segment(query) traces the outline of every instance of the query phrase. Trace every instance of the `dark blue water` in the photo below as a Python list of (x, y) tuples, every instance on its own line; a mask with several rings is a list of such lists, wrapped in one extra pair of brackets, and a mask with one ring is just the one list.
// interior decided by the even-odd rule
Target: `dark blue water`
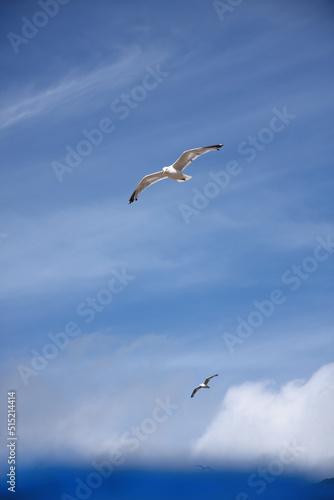
[(174, 499), (191, 500), (213, 500), (217, 499), (234, 500), (334, 500), (334, 480), (315, 484), (302, 478), (281, 476), (263, 478), (257, 477), (250, 481), (250, 472), (217, 471), (196, 469), (190, 472), (153, 470), (99, 470), (79, 468), (49, 467), (45, 466), (31, 469), (19, 470), (16, 479), (16, 489), (15, 494), (7, 491), (3, 475), (1, 482), (2, 498), (11, 498), (17, 500), (88, 500), (110, 500), (114, 499), (123, 500), (170, 500)]

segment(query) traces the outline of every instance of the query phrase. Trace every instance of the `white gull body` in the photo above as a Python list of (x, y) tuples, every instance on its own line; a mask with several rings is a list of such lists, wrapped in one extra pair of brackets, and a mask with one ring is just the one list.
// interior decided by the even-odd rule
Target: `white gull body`
[(199, 386), (194, 389), (191, 395), (191, 398), (194, 397), (194, 396), (199, 389), (204, 388), (210, 388), (210, 386), (208, 384), (209, 381), (213, 378), (219, 375), (217, 374), (214, 375), (205, 379), (204, 383), (200, 384)]

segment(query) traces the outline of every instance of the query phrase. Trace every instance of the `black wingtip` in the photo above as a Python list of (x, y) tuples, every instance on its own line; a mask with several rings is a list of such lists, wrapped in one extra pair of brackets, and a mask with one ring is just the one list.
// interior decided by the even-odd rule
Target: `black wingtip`
[(128, 204), (134, 203), (133, 202), (135, 199), (137, 202), (137, 198), (135, 196), (135, 191), (131, 196), (128, 202)]
[(216, 144), (218, 145), (207, 146), (207, 148), (216, 148), (218, 150), (224, 145), (222, 144)]

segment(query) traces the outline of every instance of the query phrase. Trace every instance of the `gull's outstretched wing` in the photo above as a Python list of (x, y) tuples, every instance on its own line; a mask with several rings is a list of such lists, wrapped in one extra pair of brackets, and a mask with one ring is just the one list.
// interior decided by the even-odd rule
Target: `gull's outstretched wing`
[(209, 147), (204, 147), (188, 150), (182, 153), (182, 154), (178, 159), (173, 165), (174, 168), (181, 171), (187, 167), (194, 160), (201, 155), (206, 153), (210, 151), (218, 150), (224, 145), (222, 144), (217, 144), (219, 145), (207, 146)]
[(194, 396), (199, 389), (201, 389), (201, 386), (197, 386), (199, 387), (196, 387), (193, 391), (191, 395), (191, 398), (194, 397)]
[(140, 181), (135, 190), (131, 196), (128, 203), (132, 203), (133, 201), (138, 199), (139, 194), (152, 184), (159, 181), (164, 179), (168, 177), (167, 176), (164, 172), (160, 171), (146, 176)]
[(206, 380), (205, 378), (204, 384), (207, 385), (210, 380), (215, 377), (219, 375), (217, 374), (216, 374), (212, 376), (207, 378)]
[(202, 470), (209, 470), (213, 471), (213, 470), (212, 468), (208, 466), (204, 466), (200, 464), (194, 465), (197, 467), (201, 467)]

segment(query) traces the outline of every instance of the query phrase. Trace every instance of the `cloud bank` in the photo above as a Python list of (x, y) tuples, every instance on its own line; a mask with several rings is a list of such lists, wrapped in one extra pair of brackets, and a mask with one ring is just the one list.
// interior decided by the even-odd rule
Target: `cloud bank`
[(229, 389), (218, 412), (209, 424), (203, 435), (193, 444), (193, 455), (229, 464), (248, 464), (263, 462), (279, 457), (285, 448), (293, 446), (296, 451), (291, 466), (296, 469), (307, 470), (313, 473), (334, 474), (334, 436), (332, 430), (334, 403), (334, 363), (322, 366), (308, 381), (296, 380), (290, 381), (277, 390), (270, 381), (260, 382), (247, 382)]
[[(121, 451), (127, 461), (142, 461), (154, 456), (157, 462), (182, 458), (182, 464), (204, 463), (218, 467), (247, 468), (273, 464), (279, 472), (284, 465), (284, 472), (305, 472), (315, 474), (321, 479), (334, 475), (334, 440), (332, 429), (334, 398), (334, 363), (324, 365), (306, 381), (292, 380), (278, 389), (271, 381), (247, 382), (229, 388), (219, 408), (211, 405), (217, 401), (219, 384), (204, 407), (199, 400), (196, 412), (189, 394), (197, 377), (194, 370), (200, 360), (186, 364), (191, 340), (180, 342), (166, 336), (149, 333), (140, 337), (125, 338), (110, 331), (97, 331), (91, 334), (81, 334), (71, 340), (36, 376), (30, 377), (28, 386), (16, 381), (22, 417), (20, 421), (20, 445), (23, 459), (36, 460), (51, 456), (61, 461), (92, 457), (109, 456), (115, 449)], [(18, 362), (30, 366), (29, 357), (23, 358), (19, 356), (9, 364), (8, 372), (16, 371)], [(39, 401), (43, 401), (42, 411), (35, 414)], [(202, 435), (198, 432), (208, 421), (208, 425)], [(8, 388), (13, 375), (3, 385)], [(53, 382), (57, 379), (59, 386)]]

